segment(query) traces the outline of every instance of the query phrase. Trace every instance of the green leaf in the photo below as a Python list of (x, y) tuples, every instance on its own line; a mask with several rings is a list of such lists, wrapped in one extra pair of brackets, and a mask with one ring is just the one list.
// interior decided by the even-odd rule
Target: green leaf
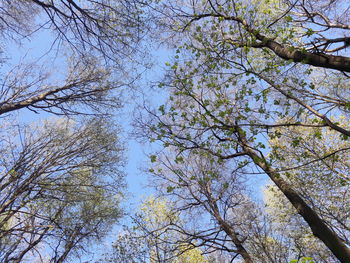
[(285, 20), (288, 22), (292, 22), (293, 19), (292, 18), (290, 15), (286, 15), (288, 16), (285, 16)]
[(343, 139), (344, 141), (348, 140), (349, 137), (347, 135), (343, 134), (340, 135), (342, 141)]
[(151, 154), (150, 159), (152, 163), (156, 162), (157, 157), (155, 156), (157, 155), (152, 155)]
[(299, 145), (302, 139), (301, 137), (299, 137), (295, 138), (292, 142), (292, 146), (295, 147)]
[(166, 193), (170, 193), (173, 192), (173, 191), (175, 188), (176, 187), (168, 186), (166, 191), (168, 192)]
[(184, 158), (182, 156), (178, 156), (175, 158), (175, 162), (178, 163), (183, 163), (184, 162)]
[(308, 28), (306, 34), (308, 36), (312, 36), (315, 32), (310, 28)]

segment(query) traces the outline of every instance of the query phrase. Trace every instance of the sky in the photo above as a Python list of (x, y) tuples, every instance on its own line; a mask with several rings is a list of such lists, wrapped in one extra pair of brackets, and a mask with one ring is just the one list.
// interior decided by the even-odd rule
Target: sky
[[(137, 83), (137, 89), (124, 93), (124, 108), (118, 112), (115, 121), (120, 124), (122, 131), (121, 138), (126, 148), (126, 163), (125, 170), (127, 187), (126, 192), (126, 200), (121, 204), (127, 213), (132, 213), (146, 197), (153, 194), (153, 190), (147, 186), (148, 181), (145, 171), (149, 162), (147, 155), (156, 149), (147, 142), (141, 143), (135, 140), (132, 135), (133, 128), (132, 124), (132, 117), (136, 106), (142, 105), (144, 97), (155, 106), (163, 104), (167, 96), (166, 92), (150, 88), (153, 81), (161, 81), (163, 75), (166, 69), (166, 62), (171, 61), (172, 51), (159, 47), (152, 50), (151, 55), (153, 62), (153, 67), (144, 71), (142, 77)], [(60, 78), (64, 72), (65, 58), (55, 51), (51, 46), (53, 39), (51, 34), (47, 32), (39, 32), (34, 38), (22, 40), (20, 45), (8, 43), (3, 43), (6, 55), (8, 59), (6, 65), (2, 67), (3, 72), (23, 62), (34, 62), (39, 65), (50, 65), (50, 70), (54, 72), (54, 78)], [(130, 224), (130, 219), (126, 217), (116, 226), (110, 228), (113, 229), (105, 240), (99, 245), (93, 247), (92, 250), (95, 251), (91, 256), (83, 257), (81, 262), (87, 261), (91, 262), (98, 259), (110, 247), (117, 232), (121, 230), (121, 224)], [(23, 109), (18, 112), (18, 117), (21, 122), (29, 123), (45, 119), (53, 115), (46, 113), (36, 114), (28, 110)], [(266, 182), (266, 180), (259, 180), (251, 184), (261, 188)], [(264, 174), (260, 178), (267, 178)], [(141, 71), (145, 70), (140, 68)]]
[[(151, 188), (147, 187), (147, 176), (144, 171), (149, 161), (147, 156), (152, 150), (148, 142), (141, 143), (135, 140), (132, 135), (133, 128), (131, 124), (133, 115), (136, 107), (142, 104), (145, 98), (156, 105), (165, 102), (166, 94), (150, 88), (150, 82), (156, 80), (161, 80), (165, 67), (165, 63), (171, 58), (171, 52), (165, 49), (160, 48), (152, 50), (153, 67), (147, 70), (139, 68), (145, 72), (137, 83), (137, 88), (130, 92), (124, 92), (123, 99), (125, 99), (124, 106), (117, 114), (115, 121), (120, 125), (122, 130), (121, 139), (126, 148), (125, 154), (126, 160), (126, 165), (124, 170), (127, 187), (124, 201), (121, 205), (124, 209), (126, 213), (132, 213), (139, 205), (142, 200), (153, 193)], [(65, 58), (51, 46), (54, 37), (48, 32), (39, 32), (33, 38), (27, 39), (23, 39), (19, 42), (15, 43), (10, 41), (3, 43), (4, 53), (7, 59), (5, 64), (1, 68), (2, 72), (8, 72), (17, 66), (27, 62), (31, 62), (37, 65), (42, 66), (54, 73), (52, 77), (58, 80), (64, 76)], [(92, 262), (100, 257), (107, 249), (111, 245), (115, 235), (121, 230), (122, 224), (130, 224), (130, 218), (126, 217), (116, 226), (110, 228), (113, 229), (108, 236), (99, 246), (95, 246), (91, 249), (96, 252), (75, 262)], [(41, 113), (37, 114), (26, 109), (22, 109), (15, 112), (15, 117), (22, 123), (28, 124), (46, 119), (52, 117), (52, 114), (46, 113)]]
[[(127, 163), (125, 171), (127, 175), (128, 190), (133, 197), (137, 199), (144, 194), (148, 196), (149, 192), (145, 187), (146, 181), (140, 169), (143, 163), (147, 162), (145, 146), (133, 138), (131, 134), (133, 130), (131, 124), (132, 120), (132, 116), (137, 105), (142, 104), (144, 95), (149, 97), (145, 99), (151, 100), (154, 103), (162, 103), (165, 99), (165, 95), (149, 88), (151, 80), (160, 80), (166, 63), (170, 58), (170, 52), (165, 49), (160, 49), (152, 51), (152, 58), (154, 62), (154, 66), (150, 69), (146, 70), (137, 85), (140, 90), (135, 90), (131, 92), (124, 92), (124, 108), (117, 112), (116, 121), (121, 125), (123, 132), (121, 136), (126, 144), (126, 151)], [(49, 62), (52, 70), (58, 77), (62, 77), (63, 71), (59, 69), (64, 68), (65, 60), (61, 55), (56, 55), (55, 50), (50, 50), (53, 39), (51, 35), (47, 32), (41, 32), (40, 34), (36, 34), (35, 38), (22, 40), (19, 45), (9, 42), (3, 43), (7, 60), (5, 65), (2, 66), (2, 71), (6, 72), (20, 64), (26, 62), (32, 62), (42, 66)], [(35, 114), (34, 112), (22, 108), (18, 113), (19, 120), (26, 123), (42, 120), (53, 115), (46, 113)], [(127, 97), (132, 95), (132, 100)]]

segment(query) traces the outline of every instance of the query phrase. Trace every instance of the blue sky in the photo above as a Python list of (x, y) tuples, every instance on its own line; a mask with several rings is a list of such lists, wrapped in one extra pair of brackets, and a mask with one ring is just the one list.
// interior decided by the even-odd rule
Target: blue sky
[[(126, 92), (124, 96), (124, 108), (115, 116), (115, 121), (120, 124), (123, 131), (121, 137), (126, 149), (125, 153), (127, 161), (125, 169), (127, 188), (126, 200), (122, 203), (122, 207), (129, 213), (135, 210), (143, 199), (152, 194), (152, 190), (147, 187), (147, 176), (143, 173), (142, 168), (146, 168), (149, 161), (146, 154), (150, 152), (149, 143), (142, 144), (133, 139), (130, 133), (134, 130), (131, 125), (132, 119), (132, 115), (136, 106), (142, 103), (144, 96), (153, 103), (158, 104), (162, 104), (166, 97), (157, 90), (150, 89), (150, 81), (161, 80), (165, 67), (165, 62), (170, 61), (171, 53), (165, 49), (159, 49), (152, 52), (154, 66), (144, 72), (143, 76), (138, 82), (137, 89), (131, 92)], [(53, 72), (53, 79), (59, 79), (64, 76), (65, 58), (56, 49), (52, 49), (53, 36), (48, 32), (38, 32), (33, 38), (27, 39), (23, 39), (19, 42), (8, 41), (2, 44), (7, 61), (1, 68), (3, 74), (15, 67), (22, 64), (30, 62), (40, 66), (44, 66), (47, 70)], [(82, 262), (86, 261), (91, 262), (108, 250), (117, 232), (121, 229), (121, 225), (116, 226), (111, 226), (111, 231), (109, 237), (101, 244), (90, 249), (96, 252), (89, 256), (82, 258)], [(15, 115), (21, 123), (30, 123), (40, 121), (50, 117), (53, 114), (43, 113), (38, 114), (25, 109), (15, 112)], [(130, 222), (126, 216), (121, 222), (121, 224), (127, 224)]]
[[(132, 91), (133, 98), (130, 100), (128, 92), (124, 95), (124, 108), (116, 114), (116, 120), (121, 126), (123, 130), (122, 139), (123, 137), (126, 147), (127, 163), (125, 171), (127, 175), (128, 190), (134, 198), (133, 199), (138, 200), (140, 196), (149, 194), (149, 190), (144, 187), (146, 180), (139, 168), (148, 161), (145, 155), (146, 151), (144, 146), (133, 139), (130, 135), (133, 129), (131, 125), (134, 108), (139, 104), (142, 104), (142, 94), (148, 96), (150, 100), (156, 103), (160, 103), (165, 100), (165, 96), (156, 91), (149, 89), (149, 82), (152, 80), (161, 80), (162, 72), (165, 67), (165, 62), (170, 59), (170, 52), (164, 49), (161, 49), (153, 52), (154, 67), (146, 71), (142, 78), (138, 82), (139, 90)], [(12, 68), (22, 63), (31, 62), (38, 64), (40, 66), (49, 64), (51, 68), (47, 70), (54, 72), (53, 78), (61, 78), (64, 72), (61, 69), (65, 67), (65, 58), (51, 49), (51, 44), (53, 40), (52, 35), (47, 32), (41, 32), (33, 38), (29, 39), (24, 39), (19, 43), (7, 42), (3, 44), (5, 50), (6, 64), (2, 66), (2, 72), (7, 72)], [(28, 123), (44, 119), (52, 115), (45, 113), (35, 114), (34, 112), (24, 109), (17, 112), (19, 120)]]
[[(166, 92), (150, 88), (152, 82), (161, 80), (166, 68), (165, 63), (172, 60), (172, 52), (166, 49), (159, 48), (152, 51), (153, 63), (153, 67), (145, 71), (141, 79), (137, 82), (137, 86), (136, 90), (124, 93), (124, 108), (115, 116), (115, 121), (120, 124), (123, 130), (121, 137), (126, 147), (126, 155), (127, 163), (124, 171), (126, 175), (126, 182), (128, 186), (126, 198), (122, 205), (126, 212), (133, 213), (143, 199), (152, 194), (152, 189), (147, 187), (147, 176), (142, 169), (147, 169), (149, 160), (146, 155), (154, 150), (154, 146), (151, 148), (148, 142), (142, 144), (133, 139), (130, 134), (133, 130), (131, 124), (133, 111), (138, 104), (142, 104), (144, 97), (156, 106), (163, 104), (166, 99)], [(3, 72), (23, 62), (34, 62), (40, 65), (51, 65), (49, 69), (55, 73), (54, 78), (61, 78), (65, 70), (59, 70), (65, 68), (65, 58), (51, 49), (52, 36), (47, 32), (40, 32), (35, 37), (30, 40), (24, 39), (20, 46), (13, 44), (9, 42), (4, 45), (6, 49), (5, 54), (8, 59), (7, 64), (2, 68)], [(85, 261), (92, 262), (100, 257), (103, 253), (107, 252), (113, 241), (117, 233), (121, 229), (121, 225), (111, 226), (111, 230), (108, 237), (102, 243), (91, 248), (95, 253), (90, 256), (83, 257), (82, 263)], [(19, 120), (28, 123), (45, 119), (51, 115), (46, 113), (36, 114), (28, 110), (23, 109), (17, 112)], [(266, 183), (267, 177), (262, 174), (257, 180), (255, 177), (253, 185), (260, 188)], [(120, 223), (125, 224), (131, 223), (126, 216)]]

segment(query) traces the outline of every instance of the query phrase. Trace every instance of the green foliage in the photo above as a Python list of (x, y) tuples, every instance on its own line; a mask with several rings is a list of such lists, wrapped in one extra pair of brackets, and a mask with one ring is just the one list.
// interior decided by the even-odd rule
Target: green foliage
[[(0, 243), (1, 251), (7, 251), (9, 255), (19, 255), (27, 245), (30, 251), (31, 242), (44, 242), (41, 247), (46, 250), (48, 255), (55, 252), (50, 250), (50, 247), (56, 247), (67, 254), (78, 249), (80, 245), (86, 245), (90, 242), (104, 236), (110, 225), (118, 221), (122, 214), (119, 204), (122, 198), (123, 181), (117, 165), (120, 165), (122, 149), (119, 143), (116, 131), (111, 124), (97, 119), (85, 120), (84, 124), (75, 123), (61, 118), (44, 122), (40, 128), (34, 126), (30, 129), (36, 130), (34, 135), (31, 130), (22, 129), (18, 135), (23, 137), (23, 145), (16, 145), (17, 137), (11, 139), (8, 150), (19, 150), (14, 156), (16, 165), (4, 178), (1, 200), (4, 205), (1, 206), (1, 219), (0, 223), (2, 231), (0, 237), (9, 241)], [(28, 235), (33, 240), (23, 247), (19, 246), (21, 238)], [(7, 155), (3, 155), (1, 161), (5, 164)], [(6, 163), (12, 168), (11, 163)], [(15, 206), (17, 210), (12, 210)], [(114, 186), (110, 187), (111, 182)]]
[(156, 198), (152, 196), (144, 201), (139, 208), (133, 219), (133, 224), (131, 228), (123, 231), (114, 244), (113, 251), (106, 257), (105, 261), (117, 263), (140, 263), (144, 262), (159, 263), (163, 262), (180, 263), (208, 263), (207, 259), (202, 253), (202, 251), (191, 244), (181, 240), (181, 234), (173, 229), (173, 225), (182, 224), (177, 212), (174, 212), (173, 205), (171, 202), (163, 198)]
[(291, 260), (290, 263), (315, 263), (315, 262), (312, 258), (308, 257), (302, 257), (301, 259), (297, 260)]
[[(267, 0), (263, 1), (225, 1), (221, 3), (187, 2), (186, 6), (166, 1), (160, 6), (176, 16), (169, 20), (177, 20), (177, 26), (173, 33), (180, 36), (173, 44), (177, 45), (174, 64), (168, 64), (167, 78), (161, 87), (170, 93), (166, 106), (159, 106), (159, 114), (150, 117), (152, 138), (159, 141), (167, 148), (154, 159), (153, 175), (163, 183), (159, 190), (180, 202), (192, 198), (197, 202), (202, 199), (193, 193), (200, 193), (206, 196), (219, 192), (218, 200), (232, 193), (234, 179), (226, 180), (224, 173), (200, 168), (216, 164), (246, 183), (246, 188), (258, 188), (251, 185), (263, 181), (263, 172), (279, 186), (269, 189), (280, 189), (284, 192), (268, 192), (269, 200), (264, 216), (248, 220), (241, 224), (256, 232), (247, 234), (245, 241), (254, 257), (259, 262), (268, 257), (289, 259), (299, 255), (311, 255), (315, 262), (319, 259), (334, 260), (333, 255), (324, 244), (314, 237), (308, 226), (283, 196), (285, 194), (305, 219), (310, 221), (301, 208), (307, 204), (315, 213), (320, 215), (319, 221), (337, 230), (336, 234), (346, 243), (348, 232), (347, 228), (348, 208), (346, 201), (348, 197), (348, 157), (349, 147), (347, 143), (349, 128), (347, 106), (349, 98), (347, 77), (341, 76), (336, 68), (320, 61), (331, 54), (338, 58), (337, 48), (345, 52), (347, 47), (340, 47), (337, 37), (338, 33), (322, 35), (332, 29), (316, 21), (310, 14), (317, 10), (335, 22), (341, 19), (330, 12), (324, 13), (322, 5), (315, 2), (311, 6), (278, 1)], [(189, 187), (193, 187), (187, 196), (185, 190)], [(163, 170), (157, 174), (157, 166), (161, 166)], [(264, 235), (255, 229), (265, 230)], [(314, 31), (319, 27), (326, 31)], [(316, 233), (319, 238), (324, 231)], [(313, 261), (304, 257), (304, 262)], [(300, 23), (301, 16), (306, 23)], [(197, 168), (201, 173), (192, 172)]]

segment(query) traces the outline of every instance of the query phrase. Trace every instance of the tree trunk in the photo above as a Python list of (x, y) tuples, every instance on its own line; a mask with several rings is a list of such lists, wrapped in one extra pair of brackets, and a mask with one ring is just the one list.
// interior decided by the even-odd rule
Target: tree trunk
[(299, 213), (309, 225), (314, 235), (320, 239), (332, 252), (342, 263), (350, 263), (350, 250), (338, 236), (335, 232), (332, 231), (316, 213), (300, 196), (279, 174), (273, 168), (269, 166), (265, 159), (261, 158), (254, 150), (246, 145), (242, 145), (244, 149), (254, 162), (257, 165), (263, 170), (283, 193), (296, 209)]

